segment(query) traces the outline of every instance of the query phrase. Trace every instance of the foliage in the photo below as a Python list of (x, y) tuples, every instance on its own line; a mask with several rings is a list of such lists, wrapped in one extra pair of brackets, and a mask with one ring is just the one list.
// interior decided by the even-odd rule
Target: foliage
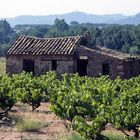
[(61, 20), (57, 19), (54, 21), (54, 29), (55, 27), (58, 31), (65, 32), (63, 31), (68, 31), (69, 27), (67, 23), (66, 23), (64, 19)]
[(137, 112), (140, 112), (140, 88), (138, 83), (140, 82), (140, 75), (139, 77), (133, 78), (132, 78), (128, 80), (123, 81), (116, 79), (115, 84), (116, 87), (119, 93), (122, 93), (112, 102), (116, 105), (112, 106), (113, 111), (114, 110), (115, 110), (113, 115), (113, 117), (111, 121), (117, 128), (121, 130), (124, 129), (133, 130), (135, 132), (135, 136), (138, 137), (139, 133), (138, 126), (139, 128), (140, 120), (140, 113)]
[(40, 37), (59, 37), (66, 36), (83, 35), (85, 32), (90, 31), (92, 37), (91, 42), (93, 45), (94, 46), (98, 45), (108, 47), (106, 48), (114, 49), (120, 51), (131, 53), (135, 53), (139, 54), (140, 52), (140, 25), (134, 26), (136, 25), (116, 25), (98, 24), (84, 23), (80, 24), (77, 22), (72, 21), (70, 25), (69, 25), (66, 23), (64, 19), (56, 19), (53, 25), (47, 26), (47, 24), (44, 30), (41, 29), (45, 26), (44, 25), (40, 26), (42, 25), (36, 27), (35, 25), (28, 25), (28, 29), (25, 25), (16, 26), (15, 28), (18, 32), (18, 34), (22, 34)]
[(0, 20), (0, 56), (6, 55), (5, 54), (6, 50), (8, 49), (10, 45), (9, 45), (12, 41), (13, 39), (14, 41), (15, 36), (15, 32), (14, 31), (11, 27), (9, 23), (5, 20)]
[(77, 133), (73, 131), (72, 133), (71, 131), (67, 138), (63, 139), (66, 140), (84, 140), (86, 139), (82, 137)]
[(1, 112), (0, 113), (0, 117), (6, 114), (7, 114), (8, 110), (10, 110), (13, 106), (16, 101), (16, 99), (14, 95), (15, 93), (14, 94), (13, 89), (14, 87), (12, 85), (12, 81), (11, 77), (10, 77), (7, 75), (3, 75), (1, 76), (0, 77), (0, 108)]
[(0, 57), (0, 75), (1, 75), (5, 73), (6, 61), (4, 57)]
[(72, 21), (69, 26), (65, 21), (64, 19), (56, 19), (53, 25), (17, 25), (13, 28), (10, 27), (9, 23), (5, 20), (1, 20), (0, 23), (0, 56), (3, 56), (8, 48), (18, 35), (25, 35), (39, 37), (59, 37), (68, 36), (83, 35), (85, 32), (90, 31), (92, 37), (91, 42), (92, 45), (93, 43), (93, 47), (97, 45), (103, 46), (108, 48), (130, 53), (135, 53), (140, 54), (140, 25), (120, 25), (112, 24), (110, 25), (106, 24), (102, 24), (80, 23), (73, 21)]
[(42, 101), (42, 95), (41, 90), (38, 85), (38, 78), (36, 77), (32, 77), (34, 76), (30, 73), (24, 73), (24, 72), (19, 75), (13, 75), (12, 78), (14, 85), (15, 90), (14, 90), (16, 94), (17, 100), (22, 102), (25, 103), (26, 103), (32, 106), (32, 107), (33, 112), (36, 108), (40, 106), (40, 102)]
[(138, 112), (140, 112), (140, 89), (139, 87), (140, 77), (133, 78), (129, 80), (122, 80), (118, 78), (114, 81), (113, 81), (106, 77), (94, 78), (84, 77), (80, 77), (77, 75), (71, 75), (65, 74), (60, 82), (56, 86), (53, 90), (53, 93), (55, 89), (57, 94), (52, 94), (52, 96), (55, 95), (52, 110), (58, 115), (64, 119), (69, 119), (72, 123), (72, 128), (77, 131), (82, 135), (83, 135), (87, 138), (92, 139), (98, 139), (102, 137), (100, 133), (104, 128), (107, 123), (112, 123), (116, 128), (121, 130), (124, 134), (125, 129), (129, 130), (133, 130), (135, 133), (135, 137), (138, 137), (138, 127), (140, 123), (140, 117)]
[(9, 23), (5, 20), (1, 20), (0, 23), (0, 44), (5, 43), (9, 43), (10, 41), (10, 36), (13, 32), (13, 30), (11, 28)]
[(0, 44), (0, 56), (4, 56), (6, 51), (7, 51), (10, 45), (8, 44)]
[(122, 134), (118, 132), (119, 133), (117, 133), (113, 131), (108, 131), (110, 132), (103, 132), (104, 137), (105, 136), (110, 140), (137, 140), (137, 139), (133, 137), (127, 138)]
[(123, 130), (133, 130), (137, 139), (139, 137), (140, 119), (140, 89), (139, 85), (140, 81), (140, 76), (127, 80), (123, 80), (118, 77), (114, 81), (105, 76), (95, 78), (87, 77), (81, 77), (77, 74), (65, 74), (57, 80), (57, 76), (55, 72), (49, 72), (39, 77), (33, 77), (33, 75), (28, 73), (23, 73), (14, 75), (10, 78), (7, 74), (0, 77), (1, 84), (0, 93), (1, 99), (0, 106), (4, 111), (11, 108), (15, 102), (20, 101), (27, 104), (31, 105), (33, 110), (39, 106), (41, 101), (45, 96), (45, 100), (52, 103), (52, 111), (56, 114), (62, 118), (71, 122), (70, 127), (78, 132), (83, 136), (88, 139), (105, 139), (107, 138), (100, 133), (105, 129), (106, 124), (111, 123), (115, 127), (123, 132), (127, 136), (129, 135)]

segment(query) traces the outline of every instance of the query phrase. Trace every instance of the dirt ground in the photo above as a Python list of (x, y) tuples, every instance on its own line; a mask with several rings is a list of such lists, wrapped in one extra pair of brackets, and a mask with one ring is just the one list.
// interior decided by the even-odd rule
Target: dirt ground
[[(50, 104), (48, 103), (42, 103), (40, 107), (39, 107), (33, 114), (27, 106), (27, 108), (24, 106), (14, 106), (9, 114), (10, 115), (15, 115), (23, 117), (27, 115), (31, 115), (37, 119), (43, 119), (47, 126), (40, 129), (39, 131), (35, 132), (20, 132), (16, 127), (16, 125), (8, 126), (1, 126), (0, 129), (0, 140), (59, 140), (64, 138), (68, 133), (68, 132), (65, 126), (65, 122), (63, 121), (59, 118), (53, 113), (50, 110)], [(23, 109), (24, 107), (24, 111)]]
[[(0, 121), (0, 140), (69, 140), (67, 139), (69, 135), (70, 134), (66, 128), (67, 122), (63, 120), (62, 120), (53, 113), (52, 112), (50, 109), (51, 106), (50, 103), (41, 103), (41, 106), (38, 108), (33, 112), (31, 110), (30, 106), (23, 104), (19, 103), (15, 105), (9, 113), (9, 116), (15, 116), (23, 118), (29, 117), (29, 119), (34, 120), (41, 120), (45, 125), (42, 127), (37, 131), (33, 132), (34, 131), (25, 132), (21, 132), (17, 126), (16, 122), (13, 123), (9, 125), (3, 125)], [(125, 135), (121, 132), (117, 130), (110, 124), (108, 124), (103, 132), (105, 134), (113, 134), (120, 135), (124, 136)], [(130, 135), (132, 136), (135, 134), (132, 132), (126, 132)]]

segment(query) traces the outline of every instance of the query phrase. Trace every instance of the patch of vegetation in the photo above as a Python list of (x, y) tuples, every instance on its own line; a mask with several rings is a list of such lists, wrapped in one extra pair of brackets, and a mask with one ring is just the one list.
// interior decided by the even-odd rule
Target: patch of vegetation
[[(116, 131), (112, 132), (111, 131), (109, 132), (105, 132), (101, 133), (106, 137), (103, 137), (107, 140), (138, 140), (136, 138), (132, 137), (128, 137), (124, 136), (124, 134), (118, 132), (118, 134)], [(66, 140), (87, 140), (78, 133), (74, 131), (73, 131), (71, 132), (70, 133), (67, 138), (63, 139)]]
[(74, 131), (70, 133), (70, 135), (64, 140), (87, 140), (81, 136), (81, 135)]
[(6, 69), (5, 66), (6, 65), (5, 62), (6, 64), (5, 59), (4, 57), (0, 57), (0, 75), (4, 74), (6, 70), (4, 69)]
[(136, 138), (132, 137), (127, 137), (120, 133), (112, 132), (113, 133), (110, 132), (106, 132), (108, 133), (104, 133), (102, 134), (108, 138), (108, 140), (138, 140)]
[(25, 137), (21, 137), (21, 140), (40, 140), (40, 139), (32, 137), (27, 137), (29, 138)]
[(31, 113), (32, 114), (28, 113), (30, 114), (26, 114), (25, 117), (20, 120), (17, 125), (18, 130), (20, 130), (22, 132), (29, 132), (27, 131), (36, 132), (40, 130), (38, 129), (40, 129), (47, 126), (47, 125), (44, 121), (44, 120), (40, 118), (39, 120), (38, 117), (37, 117)]
[(29, 110), (30, 106), (28, 104), (20, 103), (16, 103), (18, 104), (14, 105), (20, 109), (18, 110), (25, 111)]
[[(6, 113), (18, 102), (26, 103), (31, 106), (33, 110), (37, 108), (42, 100), (42, 93), (46, 94), (48, 101), (50, 101), (52, 105), (51, 108), (54, 113), (64, 119), (69, 121), (72, 129), (78, 132), (84, 137), (90, 139), (101, 139), (102, 134), (101, 133), (104, 129), (107, 124), (110, 123), (117, 129), (125, 133), (124, 130), (132, 130), (136, 134), (134, 135), (137, 139), (139, 136), (139, 132), (140, 116), (139, 112), (140, 104), (140, 89), (139, 85), (140, 81), (140, 76), (127, 80), (123, 80), (118, 77), (114, 81), (105, 76), (100, 77), (96, 78), (85, 77), (81, 77), (76, 74), (66, 74), (62, 75), (61, 79), (57, 79), (56, 73), (52, 72), (48, 72), (47, 74), (39, 77), (34, 77), (30, 74), (24, 73), (14, 75), (10, 77), (6, 75), (1, 76), (0, 81), (1, 85), (0, 92), (0, 107), (3, 112), (7, 111)], [(23, 119), (18, 123), (18, 127), (20, 131), (37, 131), (48, 124), (44, 125), (44, 118), (41, 119), (40, 116), (35, 116), (34, 119), (30, 112), (31, 115), (23, 117)]]
[(18, 114), (19, 115), (13, 114), (8, 116), (11, 121), (12, 119), (12, 123), (13, 121), (15, 125), (16, 125), (22, 121), (22, 117)]

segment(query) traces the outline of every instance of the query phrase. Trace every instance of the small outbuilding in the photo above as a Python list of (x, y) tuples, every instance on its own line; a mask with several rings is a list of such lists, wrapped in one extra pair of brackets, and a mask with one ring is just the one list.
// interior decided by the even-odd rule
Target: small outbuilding
[(22, 71), (31, 72), (35, 75), (40, 75), (45, 73), (50, 70), (55, 70), (58, 74), (67, 73), (79, 73), (79, 75), (83, 76), (87, 75), (92, 77), (101, 75), (109, 75), (109, 77), (113, 79), (119, 75), (123, 78), (129, 78), (140, 74), (140, 55), (134, 55), (120, 52), (109, 49), (102, 47), (96, 46), (98, 47), (93, 47), (90, 43), (90, 38), (89, 34), (84, 36), (72, 36), (68, 37), (50, 38), (38, 38), (26, 36), (19, 36), (17, 39), (9, 49), (6, 54), (6, 72), (10, 74), (10, 75), (16, 73), (21, 73)]

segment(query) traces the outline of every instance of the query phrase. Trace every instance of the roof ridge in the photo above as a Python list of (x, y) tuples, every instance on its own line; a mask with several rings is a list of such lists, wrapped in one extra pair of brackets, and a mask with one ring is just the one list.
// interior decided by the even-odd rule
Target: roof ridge
[[(105, 47), (101, 47), (101, 45), (99, 49), (99, 46), (93, 47), (95, 48), (91, 48), (84, 46), (80, 46), (83, 47), (87, 50), (93, 51), (98, 53), (103, 54), (107, 56), (113, 57), (121, 60), (128, 60), (128, 61), (134, 58), (135, 59), (140, 59), (140, 55), (135, 55), (127, 53), (123, 54), (123, 52), (119, 52), (115, 50), (109, 49), (108, 48), (106, 49)], [(106, 50), (110, 50), (111, 51), (106, 51)], [(101, 48), (103, 49), (100, 49)], [(116, 53), (113, 53), (114, 52)]]
[(130, 58), (133, 57), (140, 57), (140, 55), (138, 54), (132, 54), (120, 51), (119, 51), (112, 49), (101, 46), (97, 45), (99, 46), (96, 46), (97, 49), (101, 49), (98, 51), (102, 50), (103, 51), (109, 51), (113, 53), (111, 54), (116, 53), (117, 53), (117, 54), (126, 56), (126, 55), (130, 57)]
[(17, 37), (24, 37), (32, 39), (39, 39), (43, 40), (52, 39), (59, 39), (70, 38), (74, 38), (78, 37), (81, 38), (83, 36), (81, 35), (72, 36), (60, 37), (50, 37), (44, 38), (31, 36), (24, 35), (20, 35)]

